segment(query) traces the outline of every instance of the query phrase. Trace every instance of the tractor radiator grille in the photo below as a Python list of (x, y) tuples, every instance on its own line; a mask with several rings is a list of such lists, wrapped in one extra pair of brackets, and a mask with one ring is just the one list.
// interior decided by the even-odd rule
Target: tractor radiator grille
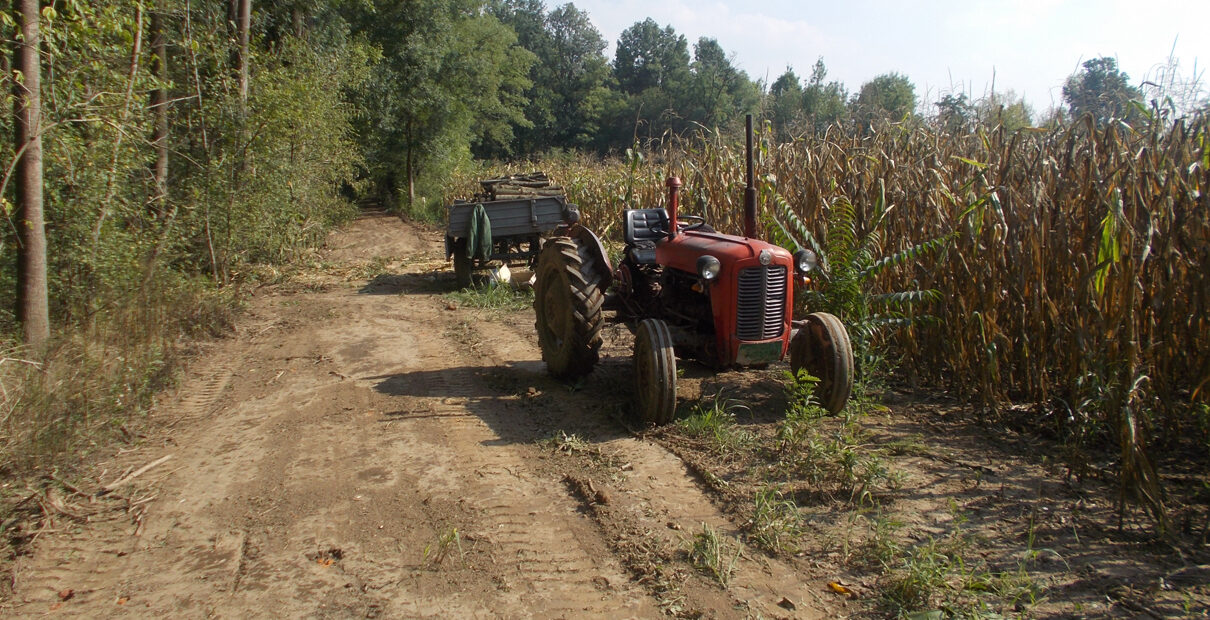
[(771, 339), (781, 337), (784, 325), (787, 278), (785, 266), (746, 268), (739, 273), (738, 286), (737, 313), (737, 338), (748, 341)]

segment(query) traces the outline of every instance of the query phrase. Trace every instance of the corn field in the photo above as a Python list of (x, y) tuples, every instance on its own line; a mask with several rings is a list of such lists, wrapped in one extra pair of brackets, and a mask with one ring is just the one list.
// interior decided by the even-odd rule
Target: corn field
[[(1123, 464), (1142, 458), (1145, 473), (1144, 437), (1168, 445), (1193, 437), (1201, 460), (1210, 459), (1210, 151), (1210, 118), (1171, 121), (1155, 116), (1131, 127), (1119, 122), (1099, 127), (1090, 121), (1053, 129), (986, 129), (955, 136), (919, 122), (880, 124), (865, 132), (835, 126), (825, 134), (778, 144), (768, 130), (761, 132), (756, 160), (762, 220), (767, 225), (782, 199), (825, 248), (836, 204), (851, 204), (859, 238), (879, 226), (873, 252), (887, 257), (928, 239), (946, 238), (942, 250), (881, 272), (870, 294), (907, 288), (936, 290), (938, 301), (924, 311), (938, 319), (889, 333), (884, 345), (895, 357), (901, 377), (981, 404), (984, 413), (1029, 408), (1031, 426), (1048, 428), (1063, 440), (1123, 446)], [(604, 238), (619, 239), (621, 208), (663, 204), (664, 178), (672, 174), (684, 179), (683, 210), (701, 214), (720, 232), (742, 230), (743, 146), (738, 140), (710, 132), (687, 139), (671, 138), (611, 161), (574, 156), (511, 165), (513, 170), (541, 166), (581, 209), (584, 223)], [(452, 183), (448, 197), (471, 195), (477, 170)]]

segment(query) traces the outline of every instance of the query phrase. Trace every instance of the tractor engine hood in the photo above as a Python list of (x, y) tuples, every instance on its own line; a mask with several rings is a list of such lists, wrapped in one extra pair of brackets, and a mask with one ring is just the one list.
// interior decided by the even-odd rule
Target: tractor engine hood
[(680, 233), (676, 237), (662, 241), (656, 245), (656, 263), (691, 273), (696, 273), (697, 258), (707, 254), (718, 259), (722, 265), (721, 277), (726, 278), (729, 271), (734, 278), (734, 269), (758, 265), (760, 252), (765, 249), (771, 253), (770, 265), (784, 265), (792, 270), (792, 257), (790, 252), (785, 249), (761, 240), (717, 233), (689, 231)]

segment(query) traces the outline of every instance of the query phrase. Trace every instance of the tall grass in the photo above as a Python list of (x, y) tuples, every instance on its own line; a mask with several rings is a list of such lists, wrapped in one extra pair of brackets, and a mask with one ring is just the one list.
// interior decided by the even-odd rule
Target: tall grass
[(171, 381), (174, 367), (182, 351), (182, 338), (217, 334), (229, 326), (238, 295), (234, 288), (216, 289), (198, 280), (184, 280), (157, 288), (158, 298), (140, 299), (105, 310), (90, 323), (64, 332), (46, 352), (29, 351), (11, 342), (0, 341), (0, 473), (12, 480), (78, 462), (94, 448), (116, 438), (132, 439), (138, 428), (140, 416), (147, 412), (153, 395)]
[[(1008, 131), (1001, 127), (980, 127), (971, 133), (952, 134), (920, 122), (882, 122), (863, 132), (837, 125), (820, 135), (777, 143), (767, 129), (760, 133), (756, 155), (762, 212), (773, 213), (782, 199), (825, 246), (834, 205), (852, 205), (859, 237), (880, 226), (875, 255), (890, 256), (930, 239), (948, 238), (947, 246), (924, 259), (891, 266), (866, 284), (872, 294), (911, 289), (939, 292), (928, 312), (940, 320), (891, 332), (883, 344), (917, 382), (975, 401), (992, 417), (1009, 403), (1035, 404), (1029, 424), (1077, 445), (1119, 445), (1125, 488), (1162, 516), (1162, 507), (1145, 447), (1148, 441), (1171, 446), (1192, 438), (1205, 460), (1210, 438), (1205, 412), (1210, 402), (1210, 119), (1205, 114), (1175, 120), (1154, 111), (1131, 126), (1116, 121), (1099, 127), (1088, 120), (1065, 126)], [(514, 169), (541, 165), (581, 208), (585, 224), (607, 238), (620, 238), (620, 208), (662, 204), (663, 177), (674, 174), (684, 179), (683, 209), (704, 215), (719, 231), (740, 232), (744, 155), (739, 137), (705, 133), (686, 139), (670, 138), (614, 160), (577, 156), (514, 165)], [(462, 194), (475, 170), (450, 189)]]

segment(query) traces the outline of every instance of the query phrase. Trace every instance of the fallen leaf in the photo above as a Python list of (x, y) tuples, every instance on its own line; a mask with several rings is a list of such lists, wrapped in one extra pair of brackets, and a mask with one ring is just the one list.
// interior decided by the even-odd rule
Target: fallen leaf
[(828, 583), (829, 588), (835, 592), (844, 595), (849, 598), (855, 598), (856, 594), (853, 590), (838, 582), (833, 581)]
[(128, 597), (122, 596), (124, 597), (119, 597), (116, 602), (116, 604), (120, 605), (124, 605), (129, 601)]
[(74, 596), (74, 590), (70, 588), (66, 588), (59, 591), (58, 595), (61, 601), (66, 601), (70, 599)]

